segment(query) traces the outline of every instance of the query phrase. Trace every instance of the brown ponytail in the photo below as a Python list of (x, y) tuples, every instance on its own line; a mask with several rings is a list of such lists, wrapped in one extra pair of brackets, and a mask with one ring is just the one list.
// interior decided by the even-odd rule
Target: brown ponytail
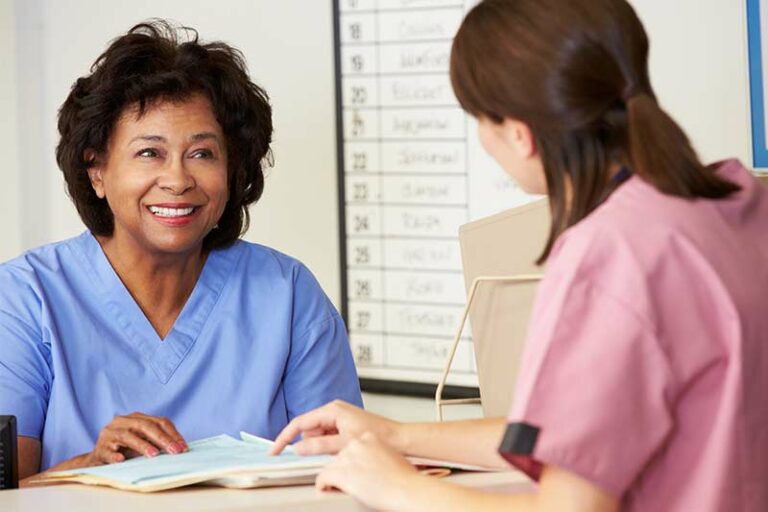
[(561, 233), (587, 216), (612, 192), (611, 170), (624, 165), (663, 193), (686, 198), (722, 198), (738, 190), (737, 186), (718, 177), (701, 163), (682, 129), (662, 109), (656, 101), (647, 71), (648, 41), (642, 25), (632, 7), (624, 0), (483, 0), (468, 13), (454, 40), (451, 58), (450, 75), (455, 94), (463, 108), (470, 114), (497, 122), (510, 118), (523, 121), (531, 127), (543, 163), (552, 215), (549, 239), (538, 262), (543, 264)]
[(627, 99), (629, 144), (629, 153), (632, 168), (636, 174), (664, 193), (687, 198), (704, 198), (719, 199), (739, 190), (738, 186), (720, 178), (710, 169), (701, 164), (686, 135), (680, 127), (658, 104), (649, 94), (639, 93)]

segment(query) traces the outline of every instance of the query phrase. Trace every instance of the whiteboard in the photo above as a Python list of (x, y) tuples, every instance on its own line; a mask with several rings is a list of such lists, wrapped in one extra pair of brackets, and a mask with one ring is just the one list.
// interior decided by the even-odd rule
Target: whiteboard
[[(538, 199), (522, 192), (483, 150), (477, 137), (475, 121), (461, 110), (451, 88), (448, 72), (451, 43), (464, 15), (475, 2), (471, 0), (335, 0), (336, 86), (342, 276), (342, 312), (348, 324), (350, 341), (364, 388), (401, 392), (431, 392), (438, 380), (466, 301), (458, 234), (459, 225)], [(477, 382), (471, 335), (467, 330), (456, 354), (449, 385), (474, 388)]]

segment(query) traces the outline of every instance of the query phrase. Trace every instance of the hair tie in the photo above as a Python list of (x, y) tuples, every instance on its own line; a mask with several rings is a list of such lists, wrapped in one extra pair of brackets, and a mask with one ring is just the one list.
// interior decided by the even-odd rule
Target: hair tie
[(623, 101), (627, 103), (636, 96), (641, 93), (640, 88), (633, 84), (628, 84), (624, 89), (621, 96)]

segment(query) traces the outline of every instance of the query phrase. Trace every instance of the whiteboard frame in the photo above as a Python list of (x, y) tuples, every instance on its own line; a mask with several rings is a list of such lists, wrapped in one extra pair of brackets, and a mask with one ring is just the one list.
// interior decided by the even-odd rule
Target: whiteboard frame
[(764, 79), (763, 54), (763, 38), (768, 36), (765, 32), (766, 28), (762, 26), (760, 14), (762, 0), (746, 0), (746, 11), (749, 71), (749, 86), (750, 110), (752, 134), (752, 158), (754, 167), (763, 169), (768, 168), (768, 144), (766, 140), (766, 84)]

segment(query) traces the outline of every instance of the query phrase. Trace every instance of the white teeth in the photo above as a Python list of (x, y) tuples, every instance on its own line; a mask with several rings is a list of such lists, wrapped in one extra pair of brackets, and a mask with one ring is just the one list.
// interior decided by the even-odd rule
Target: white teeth
[(149, 210), (154, 214), (161, 217), (179, 217), (189, 215), (194, 211), (194, 207), (184, 208), (168, 208), (152, 206), (149, 206)]

